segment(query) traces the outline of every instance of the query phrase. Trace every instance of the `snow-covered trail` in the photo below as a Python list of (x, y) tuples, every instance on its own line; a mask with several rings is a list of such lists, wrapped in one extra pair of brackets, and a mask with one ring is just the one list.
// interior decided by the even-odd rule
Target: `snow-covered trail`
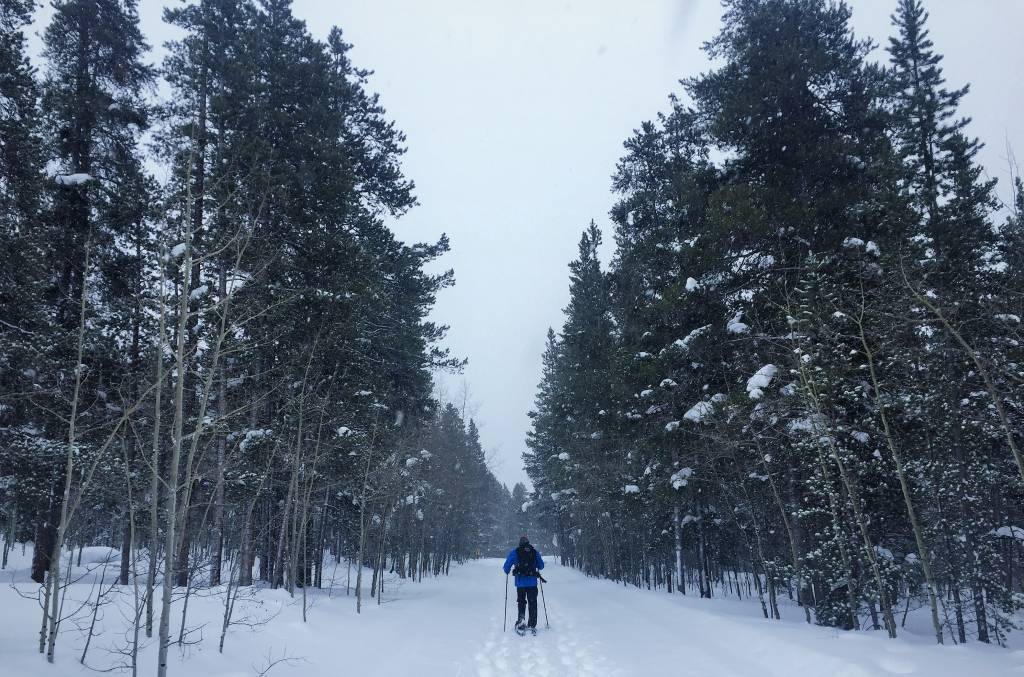
[[(403, 676), (428, 677), (529, 675), (533, 677), (641, 676), (874, 677), (893, 675), (996, 677), (1024, 675), (1024, 652), (977, 645), (936, 647), (925, 637), (904, 637), (892, 642), (879, 633), (846, 633), (793, 621), (765, 621), (749, 601), (705, 600), (627, 588), (548, 562), (545, 592), (551, 627), (545, 630), (542, 605), (539, 636), (518, 637), (510, 628), (516, 612), (514, 590), (509, 586), (509, 631), (501, 631), (505, 580), (499, 561), (491, 558), (453, 567), (450, 577), (387, 587), (382, 605), (368, 598), (363, 614), (356, 617), (353, 598), (343, 591), (313, 596), (307, 624), (302, 622), (301, 603), (281, 591), (261, 590), (243, 613), (275, 617), (255, 631), (239, 627), (230, 632), (223, 655), (216, 651), (221, 598), (217, 595), (195, 596), (190, 602), (189, 627), (205, 624), (200, 641), (175, 654), (171, 675), (255, 676), (276, 658), (290, 658), (269, 670), (272, 677)], [(58, 665), (49, 667), (35, 651), (33, 627), (38, 624), (38, 603), (18, 596), (9, 585), (0, 588), (0, 675), (16, 677), (76, 677), (95, 674), (76, 663), (82, 646), (77, 631), (67, 634), (58, 649)], [(123, 641), (124, 617), (112, 609), (106, 610), (88, 660), (97, 669), (111, 665), (118, 658), (107, 649)], [(154, 675), (155, 647), (152, 642), (142, 651), (140, 675)], [(23, 593), (33, 589), (14, 575)], [(82, 584), (80, 594), (84, 597), (90, 586)]]
[[(881, 675), (960, 675), (983, 676), (1024, 675), (1024, 653), (980, 646), (936, 647), (927, 639), (890, 641), (879, 633), (849, 633), (793, 622), (765, 621), (754, 605), (728, 600), (705, 600), (626, 588), (607, 581), (591, 579), (566, 567), (549, 566), (545, 573), (550, 582), (546, 590), (551, 627), (534, 638), (491, 633), (478, 655), (480, 675), (503, 675), (520, 661), (537, 666), (530, 674), (579, 676), (602, 675), (664, 675), (705, 677), (780, 676), (877, 677)], [(473, 569), (496, 565), (497, 561), (466, 565), (466, 578), (478, 575)]]

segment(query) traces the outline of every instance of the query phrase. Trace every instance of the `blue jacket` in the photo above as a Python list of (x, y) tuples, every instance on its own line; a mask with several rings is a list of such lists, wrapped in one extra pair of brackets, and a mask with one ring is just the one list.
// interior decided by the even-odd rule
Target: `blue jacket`
[[(519, 588), (528, 587), (537, 587), (539, 578), (531, 576), (521, 576), (517, 575), (515, 578), (515, 587)], [(514, 547), (508, 555), (503, 566), (503, 570), (508, 575), (517, 562), (516, 551)], [(538, 550), (534, 548), (536, 563), (536, 568), (541, 571), (544, 567), (544, 562)]]

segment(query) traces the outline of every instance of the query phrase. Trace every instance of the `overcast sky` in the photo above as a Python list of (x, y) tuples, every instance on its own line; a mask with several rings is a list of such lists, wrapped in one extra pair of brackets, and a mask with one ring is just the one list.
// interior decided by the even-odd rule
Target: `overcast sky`
[[(457, 286), (441, 293), (433, 319), (451, 325), (447, 346), (470, 361), (464, 375), (441, 378), (450, 397), (457, 397), (465, 381), (496, 475), (507, 484), (526, 479), (521, 460), (547, 327), (559, 328), (568, 298), (568, 263), (575, 255), (580, 232), (593, 218), (606, 232), (606, 253), (611, 239), (607, 216), (611, 204), (610, 177), (624, 141), (641, 122), (666, 109), (669, 92), (682, 92), (677, 80), (708, 69), (700, 45), (718, 30), (721, 8), (717, 0), (517, 0), (295, 0), (294, 11), (319, 38), (338, 24), (354, 47), (353, 62), (376, 72), (371, 81), (389, 114), (409, 138), (404, 170), (416, 183), (420, 206), (392, 225), (400, 238), (409, 241), (433, 240), (447, 232), (453, 247), (441, 265), (455, 269)], [(1000, 178), (1000, 196), (1009, 198), (1007, 143), (1015, 144), (1024, 156), (1024, 89), (1019, 81), (1024, 68), (1024, 2), (1013, 0), (929, 0), (932, 38), (945, 58), (945, 74), (951, 86), (973, 85), (962, 110), (975, 120), (969, 130), (988, 144), (981, 158), (991, 175)], [(855, 31), (885, 46), (894, 0), (853, 1)], [(140, 0), (140, 14), (146, 36), (157, 49), (172, 33), (159, 19), (166, 0)]]

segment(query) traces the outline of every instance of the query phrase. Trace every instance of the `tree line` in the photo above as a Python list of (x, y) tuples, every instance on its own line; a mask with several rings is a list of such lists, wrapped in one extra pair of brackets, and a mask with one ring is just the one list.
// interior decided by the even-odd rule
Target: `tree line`
[(414, 186), (401, 171), (405, 140), (366, 83), (371, 72), (354, 66), (340, 28), (316, 40), (283, 0), (197, 0), (165, 10), (164, 20), (178, 31), (161, 65), (150, 65), (135, 0), (57, 0), (38, 68), (29, 57), (26, 36), (35, 8), (31, 0), (0, 0), (0, 492), (4, 567), (13, 544), (32, 542), (31, 579), (40, 584), (39, 648), (52, 662), (61, 626), (69, 617), (64, 592), (85, 545), (119, 549), (119, 584), (134, 587), (134, 617), (123, 664), (136, 672), (139, 646), (159, 642), (159, 676), (167, 673), (168, 650), (188, 640), (188, 595), (203, 586), (225, 596), (222, 648), (237, 595), (254, 584), (285, 588), (294, 596), (325, 583), (325, 566), (345, 560), (358, 605), (364, 604), (364, 569), (378, 603), (387, 576), (414, 579), (447, 572), (452, 562), (495, 550), (517, 527), (513, 496), (489, 471), (474, 421), (433, 394), (432, 373), (462, 366), (442, 345), (446, 329), (427, 319), (438, 292), (454, 282), (451, 271), (431, 275), (424, 267), (448, 251), (448, 239), (410, 245), (396, 239), (385, 223), (415, 207)]
[(1024, 189), (1016, 177), (1005, 205), (976, 157), (980, 146), (958, 108), (969, 88), (946, 85), (921, 0), (898, 0), (885, 59), (875, 59), (873, 43), (854, 36), (846, 4), (821, 0), (727, 0), (720, 32), (704, 46), (714, 65), (708, 72), (681, 81), (685, 95), (670, 97), (670, 110), (634, 131), (613, 174), (614, 253), (606, 270), (599, 255), (601, 232), (593, 223), (584, 232), (570, 272), (571, 297), (560, 333), (549, 331), (525, 462), (535, 488), (534, 510), (556, 533), (565, 560), (591, 575), (705, 597), (727, 594), (755, 597), (765, 618), (780, 618), (780, 597), (793, 599), (809, 622), (849, 629), (874, 628), (896, 637), (911, 612), (921, 608), (938, 642), (1002, 642), (1018, 620), (1024, 586), (1024, 456), (1024, 354), (1020, 313), (1024, 305)]

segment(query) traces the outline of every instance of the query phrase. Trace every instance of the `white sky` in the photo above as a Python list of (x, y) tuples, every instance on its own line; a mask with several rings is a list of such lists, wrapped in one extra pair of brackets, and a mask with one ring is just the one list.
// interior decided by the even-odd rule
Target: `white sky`
[[(526, 479), (520, 463), (547, 327), (560, 328), (568, 294), (568, 262), (575, 257), (580, 232), (592, 218), (605, 229), (607, 253), (612, 238), (606, 215), (613, 202), (609, 182), (624, 141), (639, 124), (667, 107), (667, 94), (682, 91), (677, 82), (709, 67), (699, 46), (716, 33), (722, 9), (716, 0), (517, 0), (295, 0), (294, 11), (322, 39), (333, 24), (342, 26), (356, 65), (376, 71), (371, 81), (389, 115), (409, 137), (404, 172), (416, 182), (420, 206), (392, 225), (400, 238), (409, 241), (435, 240), (443, 231), (451, 237), (452, 249), (439, 268), (455, 268), (457, 286), (441, 293), (433, 319), (451, 325), (447, 343), (454, 354), (470, 358), (464, 375), (443, 378), (452, 397), (466, 382), (496, 475), (507, 484)], [(951, 87), (972, 83), (962, 111), (975, 119), (969, 131), (988, 144), (980, 159), (1000, 181), (1000, 196), (1009, 198), (1007, 142), (1024, 150), (1024, 92), (1019, 79), (1024, 69), (1024, 2), (1013, 0), (927, 0), (931, 32)], [(854, 30), (886, 45), (894, 0), (854, 0)], [(159, 19), (166, 0), (140, 0), (143, 33), (156, 48), (173, 33)]]

